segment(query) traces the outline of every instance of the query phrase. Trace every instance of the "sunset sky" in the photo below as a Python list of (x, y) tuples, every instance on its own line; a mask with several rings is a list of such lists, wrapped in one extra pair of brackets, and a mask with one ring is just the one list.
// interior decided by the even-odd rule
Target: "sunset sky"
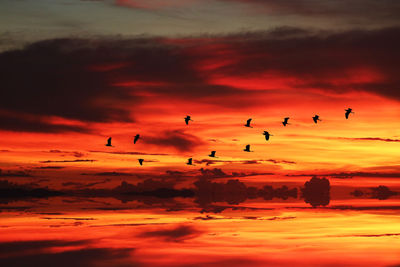
[[(400, 36), (398, 14), (400, 6), (396, 1), (266, 1), (223, 0), (191, 1), (53, 1), (5, 1), (0, 4), (1, 30), (0, 78), (2, 82), (0, 114), (2, 169), (22, 169), (26, 171), (43, 166), (63, 165), (62, 174), (77, 168), (96, 172), (100, 169), (140, 172), (161, 172), (168, 169), (187, 170), (186, 159), (192, 157), (198, 161), (205, 159), (211, 150), (216, 150), (219, 158), (208, 164), (230, 170), (250, 170), (258, 172), (314, 172), (319, 173), (342, 172), (399, 172), (400, 100), (398, 71)], [(347, 121), (344, 117), (344, 110), (350, 106), (355, 112)], [(253, 129), (242, 127), (248, 118), (252, 118)], [(104, 147), (108, 136), (113, 138), (114, 147)], [(245, 144), (251, 144), (254, 153), (243, 153)], [(273, 135), (268, 143), (262, 134), (265, 129)], [(183, 117), (191, 114), (193, 121), (186, 127)], [(310, 117), (319, 114), (322, 121), (315, 125)], [(131, 141), (138, 132), (142, 137), (135, 146)], [(284, 117), (290, 117), (290, 125), (283, 127), (281, 123)], [(42, 163), (48, 161), (73, 161), (78, 159), (91, 161)], [(136, 161), (141, 157), (146, 160), (141, 168)], [(206, 164), (198, 162), (198, 167)]]
[[(137, 183), (149, 179), (166, 182), (178, 188), (191, 188), (195, 178), (239, 178), (248, 185), (269, 181), (279, 185), (302, 185), (313, 176), (333, 178), (331, 185), (341, 189), (333, 190), (335, 212), (328, 220), (323, 213), (304, 212), (300, 209), (259, 215), (261, 202), (250, 202), (256, 215), (245, 215), (234, 209), (220, 216), (202, 214), (216, 220), (228, 220), (226, 228), (207, 217), (197, 219), (218, 233), (235, 229), (245, 243), (256, 245), (264, 228), (277, 218), (285, 222), (271, 228), (269, 236), (280, 243), (269, 251), (279, 248), (285, 260), (269, 259), (275, 266), (291, 265), (302, 251), (288, 252), (285, 248), (301, 241), (287, 241), (284, 230), (314, 239), (314, 232), (304, 233), (290, 223), (290, 218), (298, 218), (322, 231), (326, 219), (332, 225), (342, 225), (346, 231), (333, 230), (310, 242), (329, 236), (347, 237), (346, 246), (354, 246), (356, 257), (345, 262), (350, 266), (361, 262), (356, 256), (366, 251), (357, 238), (369, 236), (371, 232), (352, 232), (354, 223), (340, 221), (341, 214), (370, 222), (373, 230), (384, 228), (397, 231), (398, 217), (389, 217), (387, 225), (381, 225), (383, 214), (353, 215), (344, 207), (361, 204), (361, 200), (351, 200), (349, 188), (390, 185), (396, 188), (400, 173), (400, 1), (393, 0), (108, 0), (0, 0), (0, 179), (59, 190), (100, 188), (111, 189), (126, 181)], [(152, 229), (134, 238), (164, 237), (170, 243), (164, 232), (184, 233), (194, 238), (201, 236), (197, 245), (207, 247), (211, 241), (201, 234), (206, 227), (192, 228), (186, 224), (189, 217), (198, 217), (186, 199), (181, 204), (186, 213), (171, 218), (166, 211), (176, 211), (176, 206), (154, 202), (151, 210), (142, 211), (142, 203), (136, 207), (140, 215), (110, 214), (105, 211), (90, 215), (105, 224), (119, 225), (126, 220), (140, 220), (147, 224), (147, 217), (157, 217), (163, 224), (176, 223), (161, 229)], [(0, 241), (10, 241), (36, 229), (24, 223), (29, 217), (3, 217), (4, 224), (15, 226), (17, 230), (5, 233)], [(85, 216), (72, 202), (49, 198), (45, 212), (53, 216), (62, 208), (76, 216)], [(228, 246), (229, 237), (215, 245), (215, 259), (235, 254), (237, 248)], [(149, 266), (174, 266), (166, 245), (158, 244), (165, 258), (159, 262), (142, 260)], [(121, 248), (124, 241), (109, 239), (90, 230), (90, 238), (102, 240), (107, 247)], [(254, 256), (264, 247), (258, 247), (241, 255), (263, 267), (266, 262)], [(344, 251), (336, 251), (316, 258), (333, 260)], [(323, 251), (341, 243), (336, 239), (320, 245)], [(54, 238), (60, 231), (54, 228), (54, 235), (28, 238), (35, 241)], [(396, 253), (393, 249), (382, 244), (375, 252)], [(186, 255), (178, 240), (170, 249)], [(61, 246), (87, 246), (82, 240)], [(261, 216), (265, 222), (247, 221), (252, 216)], [(378, 198), (371, 193), (375, 200), (366, 199), (368, 210)], [(344, 111), (350, 107), (354, 112), (346, 120)], [(147, 246), (142, 255), (150, 256), (154, 253)], [(80, 230), (68, 228), (72, 235), (79, 236)], [(291, 117), (286, 128), (281, 124), (285, 117)], [(321, 121), (315, 124), (311, 118), (319, 114)], [(187, 126), (184, 119), (188, 114), (193, 119)], [(247, 144), (251, 144), (251, 154), (243, 151)], [(250, 117), (253, 128), (243, 126)], [(390, 205), (400, 207), (397, 196)], [(299, 199), (292, 199), (294, 206), (303, 204)], [(111, 136), (113, 147), (104, 146)], [(270, 141), (265, 139), (264, 131), (271, 133)], [(139, 133), (140, 138), (135, 145), (132, 138)], [(185, 164), (189, 158), (193, 158), (193, 166)], [(207, 156), (215, 149), (217, 158)], [(282, 203), (275, 205), (290, 205), (280, 196)], [(195, 250), (196, 257), (207, 253)], [(145, 159), (142, 166), (137, 162), (139, 158)], [(307, 266), (307, 261), (301, 259), (300, 265)], [(341, 182), (348, 177), (357, 179)], [(388, 256), (388, 263), (396, 262)], [(210, 212), (203, 207), (201, 213)]]

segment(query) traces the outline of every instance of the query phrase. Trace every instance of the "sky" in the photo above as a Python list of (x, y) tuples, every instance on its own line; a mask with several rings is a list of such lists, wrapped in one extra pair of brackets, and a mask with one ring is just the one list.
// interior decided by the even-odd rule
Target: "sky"
[[(395, 0), (78, 0), (0, 0), (0, 266), (95, 266), (311, 266), (399, 266), (399, 260), (400, 130), (400, 2)], [(353, 111), (347, 119), (344, 114), (349, 107)], [(268, 141), (263, 134), (265, 130), (271, 134)], [(316, 114), (321, 119), (315, 123), (312, 119)], [(245, 127), (246, 121), (251, 118), (251, 127)], [(108, 138), (112, 138), (112, 146), (106, 146)], [(210, 151), (216, 151), (216, 157), (209, 157)], [(289, 118), (287, 126), (282, 125), (284, 118)], [(193, 165), (186, 164), (189, 158), (193, 158)], [(186, 125), (185, 116), (192, 116)], [(251, 152), (243, 151), (248, 144)]]
[[(38, 167), (63, 165), (61, 175), (73, 169), (159, 173), (168, 170), (189, 170), (197, 167), (184, 165), (191, 156), (198, 167), (216, 167), (234, 171), (293, 173), (369, 172), (398, 173), (400, 96), (398, 72), (400, 33), (397, 16), (400, 4), (395, 1), (268, 1), (246, 0), (168, 1), (14, 1), (2, 0), (1, 5), (0, 77), (2, 81), (0, 119), (2, 158), (0, 169), (31, 171)], [(346, 120), (343, 111), (350, 106), (355, 112)], [(254, 153), (242, 152), (246, 144), (251, 144)], [(207, 157), (211, 150), (217, 150), (217, 160)], [(273, 135), (267, 142), (262, 134), (265, 129)], [(284, 117), (290, 117), (290, 124), (285, 128), (281, 123)], [(193, 120), (186, 126), (184, 122), (185, 115), (191, 115)], [(322, 120), (314, 125), (312, 118), (317, 113)], [(108, 137), (112, 137), (113, 147), (104, 146)], [(141, 139), (134, 145), (131, 139), (140, 133)], [(145, 166), (138, 166), (137, 158), (145, 158)], [(250, 117), (254, 128), (243, 127)]]

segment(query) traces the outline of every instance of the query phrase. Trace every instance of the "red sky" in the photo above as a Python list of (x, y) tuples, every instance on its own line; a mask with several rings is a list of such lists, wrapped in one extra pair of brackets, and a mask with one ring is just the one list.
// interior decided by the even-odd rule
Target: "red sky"
[[(211, 150), (216, 150), (219, 158), (209, 166), (229, 170), (283, 173), (311, 172), (316, 173), (349, 172), (363, 171), (370, 172), (398, 173), (399, 119), (400, 113), (397, 70), (399, 37), (399, 28), (337, 32), (307, 30), (296, 28), (282, 28), (264, 32), (241, 33), (221, 36), (204, 36), (173, 38), (72, 38), (43, 41), (28, 46), (21, 50), (4, 52), (0, 56), (1, 79), (4, 89), (1, 93), (1, 168), (5, 170), (23, 170), (35, 172), (35, 168), (57, 165), (65, 167), (60, 171), (65, 175), (69, 169), (79, 168), (88, 172), (97, 171), (161, 172), (168, 170), (189, 170), (207, 167), (201, 160), (206, 159)], [(350, 106), (355, 112), (347, 121), (344, 117), (344, 110)], [(186, 159), (193, 156), (198, 166), (185, 166)], [(261, 133), (266, 129), (273, 135), (268, 143)], [(251, 117), (254, 128), (244, 128), (244, 122)], [(319, 114), (322, 121), (315, 125), (310, 117)], [(290, 117), (290, 125), (284, 128), (281, 122), (284, 117)], [(138, 132), (142, 137), (135, 146), (131, 140)], [(254, 153), (243, 152), (245, 144), (251, 144)], [(104, 146), (108, 137), (113, 137), (113, 147)], [(186, 125), (183, 118), (191, 114), (193, 121)], [(144, 166), (138, 166), (137, 158), (145, 158)]]

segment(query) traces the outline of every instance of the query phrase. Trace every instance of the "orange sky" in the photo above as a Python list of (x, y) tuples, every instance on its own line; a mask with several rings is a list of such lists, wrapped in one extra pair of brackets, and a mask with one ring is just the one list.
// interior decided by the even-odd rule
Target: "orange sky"
[[(393, 67), (396, 56), (390, 57), (393, 46), (384, 41), (399, 32), (396, 28), (369, 32), (320, 33), (283, 30), (278, 32), (231, 35), (222, 37), (160, 38), (130, 39), (126, 41), (107, 39), (89, 41), (84, 39), (44, 42), (30, 46), (19, 52), (11, 52), (1, 55), (3, 65), (12, 60), (4, 74), (3, 107), (0, 112), (4, 121), (0, 143), (2, 159), (0, 167), (5, 170), (23, 170), (35, 172), (35, 168), (55, 165), (65, 167), (60, 171), (65, 175), (69, 170), (78, 169), (84, 172), (117, 171), (160, 173), (166, 170), (190, 170), (202, 167), (217, 167), (229, 171), (288, 173), (377, 172), (398, 172), (400, 107), (398, 103), (397, 80)], [(199, 161), (206, 159), (211, 150), (216, 150), (219, 158), (207, 166)], [(355, 111), (347, 121), (344, 117), (344, 109), (350, 107)], [(268, 143), (261, 133), (266, 129), (273, 135)], [(193, 157), (198, 166), (185, 166), (188, 157)], [(244, 122), (251, 117), (254, 128), (244, 128)], [(319, 114), (322, 121), (315, 125), (310, 117)], [(290, 125), (284, 128), (281, 122), (284, 117), (290, 117)], [(191, 114), (193, 121), (187, 126), (182, 118)], [(113, 137), (113, 147), (104, 146), (108, 137)], [(254, 153), (243, 152), (245, 144), (250, 144)], [(141, 138), (135, 146), (132, 139), (139, 132)], [(145, 158), (144, 166), (138, 166), (137, 158)], [(21, 80), (15, 71), (19, 69), (26, 77)], [(343, 38), (349, 39), (347, 46), (343, 46)], [(54, 51), (52, 56), (47, 55), (50, 48)], [(25, 61), (29, 58), (41, 60)]]

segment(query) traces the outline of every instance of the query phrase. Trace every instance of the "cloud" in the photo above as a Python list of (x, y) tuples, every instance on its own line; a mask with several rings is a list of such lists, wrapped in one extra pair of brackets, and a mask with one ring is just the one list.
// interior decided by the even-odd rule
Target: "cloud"
[(79, 162), (93, 162), (98, 160), (90, 159), (77, 159), (75, 160), (54, 160), (38, 161), (41, 163), (62, 163)]
[(385, 237), (396, 236), (400, 236), (400, 233), (387, 233), (383, 234), (360, 234), (344, 235), (331, 235), (327, 237)]
[[(323, 176), (342, 179), (357, 177), (376, 177), (395, 178), (399, 178), (400, 176), (400, 172), (371, 172), (361, 171), (357, 171), (355, 172), (350, 172), (330, 173), (322, 173), (318, 175)], [(285, 176), (295, 176), (293, 177), (300, 176), (310, 176), (312, 177), (316, 175), (314, 174), (308, 173), (310, 174), (289, 174)], [(395, 166), (393, 167), (397, 167), (399, 166)]]
[(61, 166), (39, 166), (41, 167), (36, 167), (36, 169), (62, 169), (66, 167)]
[(65, 182), (61, 184), (64, 186), (73, 186), (78, 189), (81, 188), (88, 188), (96, 185), (103, 184), (107, 183), (111, 181), (111, 179), (104, 179), (106, 180), (95, 182), (89, 183), (71, 182)]
[(364, 137), (354, 138), (340, 137), (338, 138), (334, 138), (337, 139), (345, 140), (358, 141), (374, 141), (391, 142), (400, 142), (400, 139), (383, 138), (375, 137)]
[(198, 164), (202, 164), (204, 163), (207, 165), (205, 166), (213, 165), (219, 163), (238, 163), (247, 165), (256, 164), (262, 164), (263, 162), (267, 162), (275, 164), (296, 164), (296, 162), (292, 161), (285, 160), (267, 159), (244, 160), (215, 160), (207, 159), (203, 159), (201, 160), (194, 160), (194, 163)]
[(173, 130), (171, 131), (166, 131), (161, 133), (157, 136), (147, 136), (142, 138), (144, 143), (164, 147), (171, 147), (180, 152), (192, 152), (196, 147), (206, 144), (201, 139), (194, 135), (186, 133), (182, 130)]
[(270, 15), (288, 15), (311, 16), (322, 16), (326, 17), (339, 16), (345, 17), (350, 16), (354, 18), (362, 18), (370, 20), (375, 20), (389, 18), (395, 19), (400, 9), (400, 5), (398, 2), (391, 0), (383, 0), (378, 2), (373, 0), (344, 0), (340, 1), (330, 0), (319, 1), (301, 0), (282, 0), (278, 1), (272, 0), (220, 0), (227, 2), (239, 2), (247, 4), (251, 7), (258, 10), (258, 12), (266, 13)]
[(133, 151), (111, 151), (113, 152), (107, 151), (98, 151), (92, 150), (89, 152), (96, 153), (105, 153), (109, 154), (126, 155), (144, 155), (161, 156), (166, 156), (171, 154), (161, 153), (149, 153)]
[[(244, 108), (271, 101), (264, 97), (268, 90), (292, 90), (300, 92), (316, 89), (336, 94), (351, 92), (367, 92), (393, 99), (400, 100), (399, 88), (400, 84), (397, 67), (400, 57), (398, 50), (400, 43), (400, 28), (396, 27), (371, 30), (357, 30), (337, 32), (315, 31), (288, 27), (265, 32), (241, 32), (236, 34), (207, 36), (203, 35), (178, 38), (134, 38), (128, 39), (107, 37), (94, 39), (56, 39), (37, 42), (20, 49), (0, 53), (0, 79), (2, 83), (0, 94), (0, 128), (4, 130), (43, 132), (90, 131), (92, 123), (116, 122), (125, 123), (134, 122), (142, 104), (173, 99), (191, 104), (205, 104), (236, 109), (239, 103)], [(190, 151), (190, 147), (204, 143), (200, 139), (181, 130), (173, 130), (147, 139), (147, 143), (165, 147), (169, 146), (181, 152)], [(254, 83), (254, 77), (260, 77), (260, 81)]]
[(0, 171), (0, 177), (33, 177), (32, 174), (29, 173), (25, 171), (13, 170), (3, 171), (1, 168)]
[(82, 221), (95, 220), (97, 219), (91, 218), (74, 217), (41, 217), (41, 219), (50, 220), (71, 220)]
[(137, 235), (138, 237), (153, 238), (160, 238), (168, 242), (181, 242), (186, 240), (195, 238), (201, 235), (203, 232), (197, 229), (190, 225), (186, 225), (182, 224), (184, 225), (179, 225), (172, 228), (165, 228), (158, 230), (153, 230), (141, 233)]
[[(112, 171), (114, 172), (106, 172), (96, 173), (93, 175), (100, 176), (130, 176), (134, 175), (130, 173), (118, 172)], [(87, 175), (86, 173), (82, 173), (81, 175)]]
[[(136, 262), (132, 262), (131, 254), (134, 249), (126, 248), (79, 248), (79, 246), (87, 246), (92, 242), (86, 241), (69, 241), (47, 240), (45, 241), (28, 241), (6, 242), (0, 243), (0, 249), (1, 253), (0, 262), (1, 266), (27, 266), (27, 262), (31, 266), (39, 266), (44, 267), (51, 266), (68, 267), (72, 266), (83, 267), (93, 267), (101, 265), (105, 262), (114, 266), (137, 266)], [(52, 248), (65, 248), (69, 248), (70, 249), (58, 252)]]

